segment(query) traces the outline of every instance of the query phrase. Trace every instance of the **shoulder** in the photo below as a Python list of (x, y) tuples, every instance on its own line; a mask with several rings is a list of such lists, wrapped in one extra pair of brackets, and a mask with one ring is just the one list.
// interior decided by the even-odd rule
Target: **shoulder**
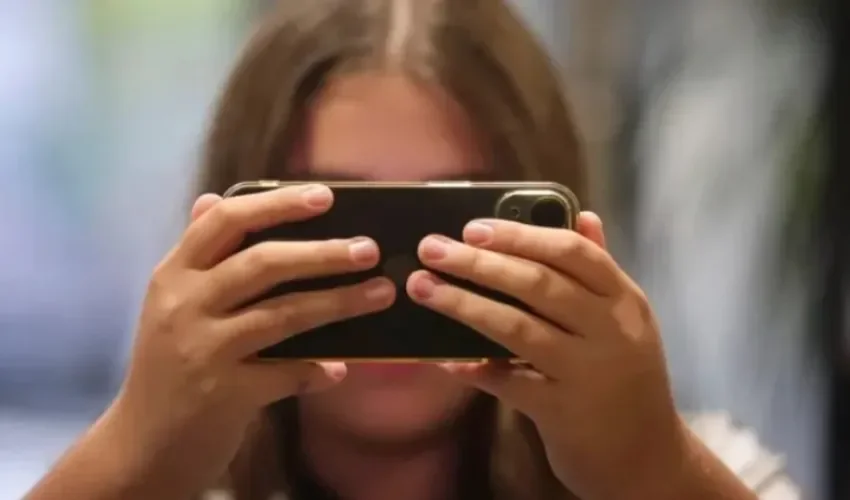
[(702, 413), (689, 415), (686, 419), (692, 431), (749, 487), (756, 492), (761, 499), (776, 500), (801, 500), (803, 496), (798, 487), (786, 472), (784, 457), (764, 447), (754, 430), (739, 425), (726, 413)]

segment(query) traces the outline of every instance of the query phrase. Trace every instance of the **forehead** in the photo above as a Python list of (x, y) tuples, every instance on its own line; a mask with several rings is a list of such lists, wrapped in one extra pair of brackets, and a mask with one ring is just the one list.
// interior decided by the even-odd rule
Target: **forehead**
[(302, 175), (319, 179), (361, 179), (381, 181), (414, 181), (475, 178), (483, 174), (485, 162), (469, 120), (462, 108), (447, 93), (436, 87), (398, 75), (365, 74), (340, 77), (330, 82), (310, 105), (298, 168)]

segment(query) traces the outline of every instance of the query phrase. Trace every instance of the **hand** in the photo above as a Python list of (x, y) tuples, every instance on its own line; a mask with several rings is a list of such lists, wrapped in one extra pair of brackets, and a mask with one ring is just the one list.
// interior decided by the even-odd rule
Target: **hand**
[(582, 213), (576, 231), (535, 227), (501, 220), (471, 222), (464, 230), (464, 243), (437, 236), (427, 237), (418, 250), (423, 263), (433, 270), (459, 277), (517, 298), (533, 310), (534, 315), (449, 284), (424, 269), (413, 274), (406, 285), (409, 295), (417, 302), (468, 325), (507, 348), (532, 365), (534, 369), (488, 363), (444, 364), (444, 368), (465, 382), (491, 394), (528, 416), (536, 425), (545, 444), (550, 463), (561, 482), (581, 498), (630, 498), (653, 480), (670, 485), (679, 463), (685, 432), (675, 410), (658, 329), (646, 297), (606, 251), (601, 222), (593, 213)]
[(180, 242), (156, 268), (144, 303), (128, 377), (108, 416), (128, 441), (115, 445), (133, 451), (133, 470), (166, 486), (169, 496), (188, 498), (220, 479), (241, 443), (245, 429), (264, 406), (299, 392), (324, 390), (345, 377), (345, 364), (255, 360), (254, 353), (300, 332), (354, 316), (371, 313), (390, 306), (395, 293), (392, 283), (382, 277), (347, 288), (288, 295), (241, 308), (274, 284), (290, 280), (362, 270), (375, 266), (380, 258), (374, 241), (366, 239), (301, 242), (264, 242), (234, 254), (246, 233), (276, 224), (307, 219), (326, 211), (333, 203), (331, 191), (324, 186), (301, 186), (223, 200), (211, 194), (200, 198), (193, 209), (193, 220)]

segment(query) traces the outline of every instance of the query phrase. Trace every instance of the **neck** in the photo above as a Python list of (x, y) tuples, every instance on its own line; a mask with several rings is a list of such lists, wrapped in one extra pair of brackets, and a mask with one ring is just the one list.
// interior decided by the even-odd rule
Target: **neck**
[(302, 428), (301, 447), (305, 459), (316, 478), (345, 500), (396, 500), (401, 497), (410, 500), (445, 500), (453, 498), (459, 451), (454, 436), (408, 450), (375, 450), (371, 452), (364, 447), (324, 432)]

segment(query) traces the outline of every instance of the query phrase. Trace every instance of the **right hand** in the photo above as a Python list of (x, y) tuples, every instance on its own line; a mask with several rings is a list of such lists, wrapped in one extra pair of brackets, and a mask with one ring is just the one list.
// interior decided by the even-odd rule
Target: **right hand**
[(106, 417), (127, 437), (122, 449), (131, 451), (134, 472), (139, 482), (169, 485), (163, 494), (175, 498), (193, 495), (220, 479), (239, 448), (248, 425), (266, 405), (296, 394), (326, 389), (346, 376), (343, 363), (313, 363), (297, 361), (258, 361), (254, 356), (258, 351), (296, 334), (329, 323), (386, 309), (395, 299), (395, 288), (389, 280), (380, 277), (350, 287), (293, 294), (237, 309), (278, 282), (374, 268), (379, 259), (376, 243), (367, 239), (296, 242), (264, 242), (234, 254), (246, 233), (282, 223), (307, 219), (325, 212), (333, 203), (331, 191), (323, 186), (299, 186), (225, 199), (212, 195), (201, 196), (194, 206), (191, 223), (179, 243), (155, 269), (144, 303), (128, 376)]

